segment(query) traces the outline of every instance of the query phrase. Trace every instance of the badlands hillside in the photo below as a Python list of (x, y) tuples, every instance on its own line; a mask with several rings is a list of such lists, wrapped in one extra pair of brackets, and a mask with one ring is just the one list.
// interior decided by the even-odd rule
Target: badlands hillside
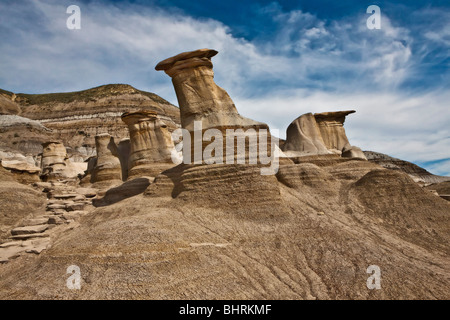
[[(218, 51), (203, 49), (183, 53), (160, 62), (156, 67), (172, 78), (179, 104), (177, 108), (158, 96), (123, 85), (110, 85), (73, 93), (29, 95), (0, 91), (1, 158), (0, 184), (0, 299), (450, 299), (450, 202), (446, 200), (450, 177), (436, 177), (411, 163), (350, 145), (343, 124), (353, 111), (327, 112), (299, 115), (287, 129), (286, 140), (275, 145), (276, 138), (249, 135), (243, 153), (237, 147), (232, 150), (233, 159), (245, 159), (245, 164), (224, 162), (226, 147), (218, 144), (214, 151), (214, 164), (203, 158), (199, 164), (173, 162), (181, 157), (179, 140), (172, 140), (171, 131), (184, 128), (182, 156), (195, 156), (197, 150), (187, 142), (195, 140), (195, 121), (201, 121), (203, 135), (208, 128), (228, 139), (231, 134), (227, 129), (253, 129), (256, 134), (269, 127), (265, 124), (242, 117), (226, 91), (215, 84), (211, 59)], [(278, 159), (276, 170), (268, 174), (266, 162), (249, 163), (253, 154), (263, 159), (263, 142), (268, 142), (271, 165)], [(368, 288), (368, 266), (377, 266), (381, 272), (379, 289)], [(199, 145), (203, 155), (209, 146), (204, 140)], [(80, 282), (70, 282), (78, 274)]]

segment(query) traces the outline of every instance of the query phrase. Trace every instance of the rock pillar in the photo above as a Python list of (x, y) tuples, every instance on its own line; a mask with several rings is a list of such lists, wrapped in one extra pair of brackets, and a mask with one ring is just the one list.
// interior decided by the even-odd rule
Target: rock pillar
[(141, 111), (137, 112), (127, 112), (122, 115), (122, 120), (127, 124), (130, 135), (130, 148), (128, 162), (128, 179), (143, 176), (155, 177), (161, 171), (174, 165), (171, 158), (172, 151), (174, 150), (174, 144), (170, 133), (165, 123), (158, 117), (156, 112), (148, 111)]
[[(201, 124), (201, 133), (196, 135), (204, 138), (204, 132), (209, 129), (216, 129), (220, 132), (223, 139), (223, 146), (225, 146), (226, 138), (231, 129), (235, 130), (240, 129), (246, 131), (248, 135), (243, 139), (248, 139), (249, 143), (246, 144), (246, 156), (242, 154), (234, 154), (235, 158), (248, 158), (249, 154), (249, 145), (258, 146), (260, 141), (251, 138), (252, 134), (250, 128), (258, 132), (262, 129), (266, 130), (268, 139), (270, 142), (270, 135), (267, 125), (241, 116), (238, 112), (234, 103), (226, 91), (217, 85), (214, 81), (213, 65), (210, 59), (219, 52), (209, 49), (201, 49), (199, 50), (182, 53), (175, 56), (159, 62), (155, 68), (157, 70), (164, 70), (172, 79), (179, 104), (182, 128), (187, 129), (191, 134), (191, 141), (195, 139), (193, 132), (200, 131), (197, 124)], [(184, 141), (183, 154), (190, 151), (192, 156), (195, 142), (191, 143), (191, 151), (186, 146), (186, 141)], [(203, 140), (200, 144), (203, 151), (210, 141)], [(227, 150), (223, 150), (224, 158)], [(270, 146), (268, 153), (270, 156)], [(193, 125), (196, 121), (197, 126)]]
[(91, 178), (91, 182), (102, 182), (106, 181), (115, 182), (115, 181), (122, 182), (122, 171), (118, 153), (117, 147), (112, 136), (106, 133), (95, 136), (95, 141), (97, 154), (97, 158), (95, 166), (93, 170)]

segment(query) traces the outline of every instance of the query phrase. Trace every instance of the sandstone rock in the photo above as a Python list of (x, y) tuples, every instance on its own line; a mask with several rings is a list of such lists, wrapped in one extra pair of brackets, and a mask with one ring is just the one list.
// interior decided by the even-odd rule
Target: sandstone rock
[(44, 232), (47, 228), (47, 225), (38, 225), (34, 226), (30, 226), (22, 227), (18, 227), (10, 231), (13, 236), (20, 235), (27, 235), (31, 234)]
[(91, 198), (96, 196), (97, 194), (97, 190), (93, 188), (78, 188), (74, 191), (78, 194), (85, 196), (87, 198)]
[(24, 226), (28, 226), (43, 225), (47, 224), (48, 220), (48, 218), (35, 218), (31, 219), (27, 219), (23, 221), (22, 225)]
[(10, 237), (10, 239), (17, 240), (24, 240), (32, 238), (42, 238), (49, 237), (49, 234), (45, 233), (31, 233), (27, 234), (24, 234), (14, 235)]
[[(172, 132), (179, 123), (179, 111), (177, 107), (153, 93), (142, 91), (125, 84), (111, 84), (77, 92), (69, 92), (49, 94), (17, 94), (16, 102), (20, 105), (22, 111), (21, 116), (37, 120), (53, 131), (52, 135), (53, 139), (60, 141), (69, 149), (69, 156), (78, 155), (85, 159), (95, 155), (95, 135), (103, 133), (109, 133), (119, 140), (128, 137), (128, 130), (126, 125), (119, 120), (124, 112), (141, 110), (156, 111), (166, 123)], [(50, 141), (47, 139), (41, 142)]]
[(117, 147), (112, 136), (106, 133), (104, 134), (97, 135), (95, 139), (96, 143), (97, 157), (97, 161), (92, 173), (91, 182), (116, 181), (122, 181), (122, 171), (120, 161), (118, 155)]
[(350, 145), (344, 129), (343, 124), (347, 115), (356, 112), (354, 110), (344, 111), (317, 113), (313, 115), (312, 113), (304, 114), (292, 122), (289, 126), (286, 133), (286, 143), (281, 147), (287, 156), (292, 157), (314, 155), (337, 154), (347, 158), (355, 158), (367, 160), (361, 149)]
[(286, 155), (321, 154), (327, 154), (331, 153), (327, 148), (323, 139), (315, 118), (312, 113), (308, 113), (299, 117), (288, 126), (286, 133), (286, 142), (282, 149)]
[(16, 161), (1, 161), (0, 164), (6, 169), (12, 171), (19, 171), (26, 172), (32, 174), (38, 174), (41, 170), (41, 169), (37, 167), (24, 162)]
[(343, 124), (347, 115), (356, 112), (353, 110), (348, 111), (344, 111), (330, 112), (318, 113), (314, 114), (314, 118), (315, 118), (323, 140), (327, 149), (335, 152), (340, 154), (345, 147), (349, 148), (350, 144), (347, 137), (344, 129)]
[(63, 214), (62, 218), (64, 218), (66, 220), (76, 220), (82, 215), (86, 213), (83, 211), (73, 211), (71, 212), (70, 212)]
[(73, 178), (84, 172), (86, 165), (75, 164), (70, 161), (67, 154), (66, 150), (64, 146), (61, 142), (54, 141), (50, 141), (43, 144), (43, 149), (42, 158), (41, 162), (42, 170), (41, 178), (45, 181), (52, 181), (56, 180), (61, 179)]
[(64, 219), (63, 221), (60, 216), (53, 216), (48, 218), (48, 224), (52, 224), (54, 225), (58, 224), (62, 224), (64, 223)]
[(83, 210), (85, 206), (85, 204), (83, 203), (74, 203), (70, 204), (67, 204), (66, 206), (66, 210), (69, 211), (76, 211)]
[(44, 213), (45, 209), (45, 195), (41, 192), (23, 184), (17, 182), (15, 176), (0, 166), (0, 239), (2, 239), (9, 236), (10, 229), (19, 224), (22, 220), (30, 215), (30, 213), (36, 213), (34, 214)]
[(13, 246), (21, 246), (22, 242), (23, 241), (11, 241), (13, 242), (8, 242), (1, 244), (0, 243), (0, 248), (5, 248)]
[[(128, 126), (130, 134), (130, 155), (128, 161), (128, 179), (144, 176), (155, 176), (165, 169), (174, 166), (171, 156), (174, 149), (174, 144), (170, 133), (167, 128), (166, 124), (160, 120), (155, 112), (141, 111), (140, 112), (126, 113), (122, 114), (122, 119)], [(156, 164), (161, 164), (165, 163), (167, 166), (156, 166)]]
[[(201, 138), (207, 129), (215, 129), (219, 131), (224, 142), (226, 141), (227, 133), (227, 129), (241, 129), (245, 131), (252, 129), (259, 132), (259, 130), (266, 130), (268, 140), (271, 141), (270, 135), (266, 124), (243, 117), (239, 114), (234, 103), (226, 91), (217, 85), (214, 81), (214, 75), (211, 57), (215, 56), (218, 52), (210, 49), (202, 49), (194, 51), (182, 53), (158, 63), (155, 70), (163, 70), (171, 77), (180, 107), (181, 126), (190, 132), (191, 136), (191, 149), (183, 139), (183, 156), (187, 153), (194, 154), (194, 150), (196, 135), (193, 133), (197, 130)], [(248, 146), (252, 143), (248, 143), (245, 150), (240, 152), (234, 152), (235, 160), (239, 158), (246, 160), (250, 157), (250, 152), (257, 153)], [(203, 140), (200, 143), (203, 152), (208, 143)], [(201, 123), (201, 130), (195, 127), (196, 122)], [(226, 156), (225, 143), (223, 143), (224, 148), (223, 153), (224, 160)], [(256, 134), (249, 134), (254, 138)], [(255, 144), (259, 144), (259, 139)], [(191, 155), (189, 158), (194, 159)]]
[(258, 126), (267, 127), (267, 125), (243, 117), (239, 115), (233, 102), (226, 91), (215, 84), (214, 79), (213, 66), (211, 61), (211, 57), (215, 56), (218, 52), (214, 50), (205, 49), (182, 53), (158, 63), (155, 70), (163, 70), (171, 77), (177, 96), (180, 108), (180, 114), (182, 127), (190, 131), (194, 131), (194, 120), (201, 121), (204, 129), (234, 126), (241, 127)]
[(39, 176), (41, 169), (29, 163), (16, 160), (7, 161), (3, 160), (0, 160), (0, 165), (12, 173), (18, 181), (25, 184), (29, 184), (35, 182), (40, 181)]

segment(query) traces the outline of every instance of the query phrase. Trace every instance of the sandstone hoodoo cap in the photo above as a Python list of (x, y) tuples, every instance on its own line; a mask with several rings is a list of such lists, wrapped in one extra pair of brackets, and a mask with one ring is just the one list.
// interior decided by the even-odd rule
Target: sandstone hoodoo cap
[(208, 60), (212, 57), (216, 55), (218, 51), (212, 49), (208, 49), (204, 48), (205, 49), (199, 49), (194, 51), (186, 52), (181, 53), (172, 57), (166, 59), (158, 63), (154, 69), (158, 71), (163, 70), (165, 71), (182, 63), (182, 61), (191, 59), (196, 58), (200, 60), (204, 58)]

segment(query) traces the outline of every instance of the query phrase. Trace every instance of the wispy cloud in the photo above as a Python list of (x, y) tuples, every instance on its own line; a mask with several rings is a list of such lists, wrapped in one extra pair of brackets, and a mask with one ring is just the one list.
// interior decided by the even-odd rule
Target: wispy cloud
[(271, 30), (247, 40), (233, 36), (232, 28), (217, 20), (192, 17), (179, 10), (119, 2), (113, 3), (102, 1), (78, 2), (82, 15), (82, 30), (70, 30), (66, 29), (66, 8), (77, 1), (38, 0), (34, 1), (0, 1), (0, 32), (2, 39), (0, 50), (0, 87), (17, 92), (33, 93), (80, 90), (106, 83), (128, 83), (140, 89), (154, 92), (176, 104), (176, 97), (169, 78), (164, 73), (153, 70), (157, 62), (180, 52), (206, 47), (217, 49), (221, 53), (213, 59), (217, 83), (226, 89), (235, 101), (240, 112), (246, 116), (266, 122), (283, 132), (290, 122), (303, 113), (355, 108), (358, 112), (347, 119), (346, 128), (352, 143), (366, 149), (383, 152), (403, 159), (428, 164), (435, 173), (450, 175), (450, 164), (444, 161), (432, 166), (430, 162), (450, 158), (450, 111), (448, 107), (450, 74), (449, 69), (450, 11), (430, 9), (410, 12), (414, 23), (407, 23), (392, 18), (387, 11), (382, 10), (382, 30), (367, 30), (365, 7), (360, 13), (330, 20), (299, 9), (285, 11), (276, 2), (256, 9), (252, 22), (271, 21)]

